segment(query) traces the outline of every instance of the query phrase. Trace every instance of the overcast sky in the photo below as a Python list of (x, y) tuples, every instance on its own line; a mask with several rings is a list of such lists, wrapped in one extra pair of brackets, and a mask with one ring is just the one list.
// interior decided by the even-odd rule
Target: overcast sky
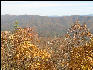
[(15, 15), (34, 15), (49, 16), (57, 16), (72, 15), (82, 15), (93, 14), (93, 1), (1, 1), (1, 13), (2, 15), (6, 14)]

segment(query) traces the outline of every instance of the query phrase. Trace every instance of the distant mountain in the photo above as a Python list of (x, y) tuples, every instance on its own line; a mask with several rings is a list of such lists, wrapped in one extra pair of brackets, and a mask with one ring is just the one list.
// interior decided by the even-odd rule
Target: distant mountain
[(93, 16), (93, 14), (89, 14), (89, 16)]
[(80, 15), (83, 16), (93, 16), (93, 14), (89, 14), (87, 15)]
[(74, 25), (74, 23), (77, 18), (77, 16), (80, 22), (80, 24), (83, 24), (85, 21), (90, 31), (93, 33), (93, 16), (83, 16), (79, 15), (65, 16), (46, 16), (32, 15), (17, 15), (19, 16), (15, 15), (1, 15), (1, 30), (12, 30), (13, 28), (13, 26), (16, 20), (19, 22), (19, 26), (24, 27), (28, 27), (28, 26), (36, 28), (38, 33), (41, 35), (39, 36), (50, 36), (61, 35), (65, 33), (66, 33), (66, 29), (68, 29), (73, 23)]

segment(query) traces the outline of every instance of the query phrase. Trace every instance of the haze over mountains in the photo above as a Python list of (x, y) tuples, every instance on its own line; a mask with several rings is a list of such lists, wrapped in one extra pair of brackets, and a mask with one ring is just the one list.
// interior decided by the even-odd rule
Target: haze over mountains
[(12, 30), (15, 22), (17, 20), (19, 22), (19, 26), (22, 27), (29, 27), (27, 26), (32, 27), (36, 28), (36, 29), (40, 36), (50, 36), (61, 35), (65, 33), (66, 33), (67, 29), (73, 24), (74, 24), (74, 23), (77, 18), (77, 16), (80, 22), (80, 24), (84, 24), (84, 21), (86, 23), (89, 30), (93, 33), (93, 15), (79, 15), (65, 16), (46, 16), (32, 15), (1, 15), (1, 30)]

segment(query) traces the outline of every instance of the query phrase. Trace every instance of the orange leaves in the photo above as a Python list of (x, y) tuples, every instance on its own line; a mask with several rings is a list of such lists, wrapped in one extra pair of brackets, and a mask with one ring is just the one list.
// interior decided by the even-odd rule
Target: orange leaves
[(14, 37), (15, 36), (11, 35), (10, 34), (9, 39), (14, 39)]
[(39, 55), (42, 59), (49, 58), (52, 56), (45, 50), (40, 50)]
[[(91, 51), (93, 51), (93, 47), (85, 45), (86, 46), (77, 47), (73, 49), (73, 53), (71, 53), (71, 59), (70, 64), (71, 68), (80, 68), (84, 70), (88, 69), (91, 70), (91, 69), (93, 66), (93, 57), (91, 56), (93, 52)], [(74, 63), (77, 62), (76, 64)], [(77, 66), (76, 67), (76, 65), (77, 65)], [(80, 65), (81, 65), (81, 66), (80, 67)]]

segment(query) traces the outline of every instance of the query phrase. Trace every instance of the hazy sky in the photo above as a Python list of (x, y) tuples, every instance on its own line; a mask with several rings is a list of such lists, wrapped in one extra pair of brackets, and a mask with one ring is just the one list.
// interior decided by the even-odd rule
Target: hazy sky
[(28, 15), (34, 15), (49, 16), (54, 16), (58, 15), (56, 16), (71, 15), (82, 15), (93, 14), (93, 1), (1, 1), (1, 13), (2, 15), (6, 14), (15, 15), (25, 15), (23, 14)]

